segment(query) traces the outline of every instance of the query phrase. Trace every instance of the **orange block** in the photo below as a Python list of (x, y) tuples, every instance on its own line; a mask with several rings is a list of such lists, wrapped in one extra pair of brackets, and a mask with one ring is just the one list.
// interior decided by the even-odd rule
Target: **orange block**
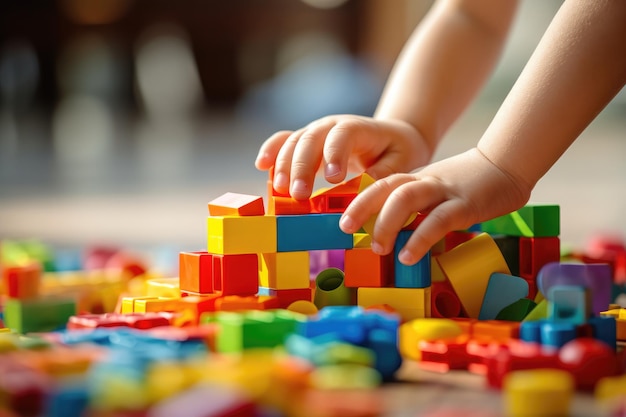
[(234, 295), (232, 296), (225, 296), (216, 300), (215, 309), (221, 311), (234, 311), (257, 310), (262, 310), (277, 309), (281, 307), (278, 298), (271, 296), (249, 296), (243, 297)]
[(345, 250), (344, 271), (345, 275), (343, 284), (347, 287), (384, 287), (388, 286), (393, 282), (394, 276), (394, 264), (393, 253), (383, 256), (377, 255), (369, 248), (357, 248)]
[(519, 332), (520, 322), (514, 322), (498, 320), (482, 320), (480, 321), (476, 321), (473, 326), (473, 338), (480, 341), (507, 342), (511, 339), (519, 339)]
[(179, 310), (183, 311), (187, 310), (191, 312), (194, 318), (197, 324), (202, 313), (207, 312), (214, 312), (216, 308), (215, 307), (216, 301), (222, 296), (216, 294), (200, 296), (202, 295), (191, 295), (184, 297), (179, 300)]
[(268, 199), (268, 214), (273, 215), (283, 215), (306, 214), (312, 213), (311, 204), (311, 200), (304, 200), (300, 201), (288, 196), (270, 196)]
[(251, 195), (228, 192), (208, 203), (209, 214), (212, 216), (255, 216), (264, 215), (265, 213), (262, 197)]
[(7, 267), (3, 270), (3, 282), (6, 293), (9, 298), (23, 299), (36, 298), (39, 294), (40, 287), (42, 276), (42, 266), (38, 263), (31, 263), (27, 265)]
[(214, 291), (213, 268), (213, 255), (207, 252), (181, 252), (179, 255), (179, 286), (181, 291), (202, 294), (212, 293)]

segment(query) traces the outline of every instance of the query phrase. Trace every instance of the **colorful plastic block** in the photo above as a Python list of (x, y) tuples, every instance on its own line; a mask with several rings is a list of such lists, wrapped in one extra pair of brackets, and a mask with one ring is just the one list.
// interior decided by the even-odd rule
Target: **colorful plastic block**
[(493, 234), (503, 234), (511, 236), (526, 237), (550, 237), (559, 236), (560, 232), (560, 208), (558, 205), (544, 204), (528, 204), (520, 209), (510, 213), (485, 222), (481, 223), (481, 231)]
[(520, 322), (513, 322), (493, 320), (480, 320), (473, 323), (472, 334), (472, 338), (482, 341), (488, 341), (501, 342), (505, 343), (513, 339), (519, 338), (520, 330)]
[(603, 342), (592, 338), (578, 338), (566, 344), (559, 350), (558, 355), (560, 367), (573, 375), (576, 382), (577, 389), (590, 391), (594, 389), (596, 385), (602, 378), (614, 376), (618, 375), (622, 372), (622, 368), (620, 356), (616, 355), (614, 349)]
[(36, 298), (39, 294), (42, 277), (42, 265), (36, 261), (22, 266), (8, 266), (1, 270), (2, 274), (2, 282), (6, 294), (9, 298), (26, 299)]
[(438, 256), (437, 261), (460, 299), (466, 313), (473, 318), (478, 318), (490, 277), (497, 272), (511, 275), (508, 266), (498, 247), (490, 236), (486, 233), (481, 234), (449, 251)]
[(520, 276), (529, 281), (530, 287), (530, 296), (533, 297), (536, 293), (536, 279), (539, 272), (543, 266), (551, 262), (558, 262), (560, 259), (560, 239), (557, 237), (538, 237), (534, 238), (526, 237), (521, 237), (519, 241), (519, 262)]
[(575, 389), (573, 376), (567, 372), (556, 369), (516, 370), (505, 377), (504, 384), (506, 415), (512, 417), (550, 417), (570, 415), (570, 409)]
[(276, 297), (268, 296), (242, 296), (233, 295), (220, 297), (215, 301), (215, 309), (221, 311), (234, 311), (257, 310), (270, 310), (279, 308), (279, 302)]
[(291, 197), (275, 196), (270, 196), (268, 200), (268, 215), (299, 215), (312, 213), (311, 203), (310, 200), (297, 200)]
[(589, 293), (584, 287), (568, 285), (554, 285), (548, 289), (548, 316), (550, 320), (557, 321), (566, 321), (576, 325), (581, 325), (587, 322), (591, 315), (589, 297)]
[(267, 295), (272, 296), (278, 299), (280, 307), (286, 309), (295, 302), (300, 301), (312, 302), (312, 296), (313, 292), (311, 288), (297, 288), (295, 289), (267, 289)]
[(393, 281), (393, 254), (383, 256), (376, 254), (369, 248), (361, 248), (347, 249), (345, 252), (345, 265), (344, 269), (345, 275), (345, 280), (344, 282), (346, 287), (385, 287), (390, 285)]
[(180, 277), (168, 277), (166, 278), (157, 278), (149, 279), (145, 281), (146, 293), (147, 296), (153, 296), (165, 298), (181, 298), (180, 283)]
[(180, 310), (180, 298), (158, 298), (156, 299), (140, 299), (135, 301), (134, 306), (134, 312), (137, 313), (160, 312), (174, 312)]
[(207, 252), (180, 252), (179, 257), (179, 287), (181, 291), (190, 292), (198, 294), (208, 294), (214, 292), (213, 261), (213, 255)]
[(406, 321), (418, 318), (426, 318), (431, 316), (431, 288), (368, 288), (362, 287), (357, 289), (357, 302), (359, 306), (366, 307), (386, 304), (390, 306)]
[(259, 282), (261, 286), (279, 290), (285, 290), (309, 288), (310, 284), (310, 270), (309, 253), (305, 251), (297, 252), (286, 252), (264, 253), (259, 256)]
[(207, 251), (216, 254), (245, 254), (268, 253), (277, 252), (276, 239), (276, 231), (277, 225), (275, 216), (264, 216), (209, 216), (207, 219)]
[(431, 310), (432, 317), (445, 318), (449, 318), (466, 316), (460, 300), (448, 280), (446, 279), (440, 281), (433, 281), (431, 287)]
[(355, 295), (354, 290), (345, 286), (344, 279), (344, 273), (340, 269), (334, 268), (329, 268), (319, 273), (315, 280), (315, 288), (313, 300), (318, 309), (330, 306), (345, 306), (355, 304)]
[(522, 298), (518, 300), (505, 307), (497, 314), (495, 318), (496, 320), (517, 321), (522, 321), (534, 310), (537, 305), (534, 301), (526, 298)]
[(467, 346), (468, 338), (464, 335), (451, 340), (441, 340), (429, 341), (423, 340), (419, 342), (418, 347), (421, 353), (421, 359), (418, 365), (421, 368), (432, 372), (445, 373), (451, 370), (464, 370), (468, 369), (471, 359), (467, 352)]
[(214, 291), (224, 295), (236, 295), (243, 296), (254, 295), (258, 292), (259, 282), (259, 260), (257, 254), (231, 254), (219, 255), (215, 254), (212, 258), (213, 266)]
[(519, 245), (520, 238), (516, 236), (509, 236), (502, 234), (491, 234), (492, 237), (499, 248), (508, 265), (512, 275), (516, 276), (520, 276), (520, 243)]
[(401, 325), (399, 329), (399, 339), (398, 343), (401, 354), (405, 358), (419, 361), (421, 358), (421, 352), (419, 349), (419, 341), (453, 340), (462, 335), (463, 331), (457, 323), (451, 320), (434, 318), (424, 318), (411, 320)]
[(57, 330), (65, 327), (69, 318), (76, 314), (76, 304), (73, 300), (61, 299), (35, 299), (29, 300), (7, 299), (4, 304), (4, 320), (5, 326), (19, 333), (42, 332)]
[(401, 230), (398, 234), (394, 246), (394, 286), (400, 288), (423, 288), (430, 287), (431, 283), (431, 254), (429, 252), (414, 265), (403, 265), (398, 259), (398, 255), (410, 237), (413, 232), (410, 230)]
[(287, 252), (317, 250), (332, 249), (348, 249), (352, 248), (353, 242), (353, 238), (351, 234), (344, 233), (339, 227), (339, 220), (342, 214), (327, 213), (329, 214), (320, 214), (281, 216), (276, 216), (277, 249), (272, 251), (259, 251), (262, 252)]
[(494, 273), (490, 276), (478, 319), (480, 320), (490, 320), (495, 319), (499, 312), (507, 306), (518, 300), (528, 296), (528, 283), (522, 278), (511, 275), (500, 273)]
[(265, 214), (263, 202), (263, 198), (258, 196), (228, 192), (208, 203), (208, 208), (210, 216), (262, 216)]

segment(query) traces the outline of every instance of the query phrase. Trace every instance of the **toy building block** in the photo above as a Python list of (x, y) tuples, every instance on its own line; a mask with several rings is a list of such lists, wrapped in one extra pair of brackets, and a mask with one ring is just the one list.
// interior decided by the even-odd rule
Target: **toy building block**
[(154, 296), (164, 298), (181, 298), (180, 283), (180, 277), (161, 277), (159, 278), (154, 278), (145, 280), (146, 296)]
[(393, 283), (393, 254), (383, 256), (376, 254), (369, 248), (361, 248), (347, 249), (345, 252), (345, 267), (344, 265), (345, 278), (344, 283), (346, 287), (386, 287)]
[(35, 299), (29, 300), (7, 299), (4, 303), (4, 320), (5, 326), (19, 333), (40, 332), (46, 332), (61, 329), (65, 327), (69, 318), (76, 314), (76, 304), (74, 300), (45, 298), (47, 299)]
[(607, 316), (590, 317), (588, 324), (592, 327), (592, 337), (605, 343), (609, 346), (615, 349), (617, 345), (617, 325), (615, 317)]
[(398, 255), (412, 234), (411, 230), (401, 230), (398, 234), (394, 246), (393, 256), (394, 262), (394, 286), (400, 288), (423, 288), (430, 287), (431, 283), (431, 254), (429, 252), (414, 265), (403, 265), (398, 259)]
[(25, 265), (15, 266), (8, 266), (1, 270), (2, 274), (2, 282), (5, 293), (9, 298), (24, 299), (30, 299), (38, 297), (40, 291), (40, 287), (42, 279), (42, 265), (36, 261)]
[(548, 317), (548, 300), (544, 299), (539, 301), (534, 309), (531, 310), (523, 320), (524, 321), (535, 321), (549, 318)]
[(258, 292), (259, 282), (259, 262), (257, 254), (231, 254), (219, 255), (215, 254), (212, 256), (213, 262), (213, 267), (214, 291), (219, 293), (224, 296), (231, 295), (239, 295), (241, 296), (254, 295)]
[(571, 322), (567, 321), (541, 321), (533, 323), (539, 323), (540, 327), (540, 344), (547, 346), (551, 346), (557, 348), (561, 348), (562, 346), (578, 337), (577, 326)]
[(259, 251), (262, 252), (287, 252), (332, 249), (348, 249), (352, 248), (353, 242), (353, 238), (351, 234), (344, 233), (339, 227), (339, 221), (341, 214), (328, 213), (328, 214), (295, 215), (287, 216), (276, 216), (276, 226), (277, 246), (276, 250)]
[(421, 353), (421, 359), (418, 363), (419, 368), (432, 372), (445, 373), (451, 370), (467, 370), (471, 361), (470, 355), (467, 352), (468, 337), (464, 336), (460, 336), (451, 340), (441, 340), (429, 341), (423, 340), (419, 342), (418, 347)]
[(574, 379), (571, 374), (566, 371), (555, 369), (535, 369), (533, 370), (521, 370), (512, 372), (505, 377), (504, 384), (506, 415), (512, 417), (549, 417), (570, 415), (570, 411), (575, 389)]
[(295, 302), (300, 301), (312, 302), (312, 295), (313, 293), (311, 288), (282, 289), (276, 289), (268, 288), (267, 295), (277, 298), (279, 302), (280, 308), (286, 309)]
[(247, 349), (256, 348), (272, 348), (283, 344), (287, 336), (295, 331), (298, 324), (305, 318), (297, 313), (282, 310), (277, 310), (272, 312), (252, 311), (241, 313), (218, 313), (215, 317), (220, 328), (217, 335), (216, 346), (217, 351), (223, 353), (240, 352)]
[(449, 232), (445, 235), (444, 242), (444, 252), (448, 252), (461, 244), (466, 242), (472, 239), (477, 236), (477, 233), (469, 231), (463, 230), (453, 231)]
[(499, 248), (508, 265), (512, 275), (516, 276), (520, 276), (520, 253), (519, 244), (520, 238), (516, 236), (509, 236), (502, 234), (490, 234)]
[(235, 311), (258, 310), (267, 310), (278, 309), (280, 305), (278, 299), (272, 296), (243, 296), (232, 295), (228, 296), (224, 296), (216, 299), (215, 305), (215, 309), (219, 311), (229, 311), (233, 312)]
[(353, 248), (371, 248), (371, 244), (372, 240), (370, 235), (364, 232), (362, 233), (360, 232), (356, 232), (358, 233), (353, 234)]
[(560, 239), (557, 237), (538, 237), (534, 238), (528, 237), (521, 237), (519, 240), (519, 262), (520, 276), (528, 280), (532, 281), (536, 280), (537, 274), (543, 266), (551, 262), (560, 262)]
[(330, 306), (347, 306), (355, 304), (355, 293), (353, 289), (345, 286), (345, 277), (344, 272), (337, 268), (329, 268), (320, 272), (315, 279), (315, 289), (313, 299), (314, 303), (318, 309)]
[(259, 256), (259, 282), (261, 286), (273, 289), (285, 290), (309, 288), (310, 284), (310, 257), (308, 251), (299, 251), (295, 252), (280, 252), (264, 253)]
[(208, 235), (207, 242), (208, 252), (216, 254), (248, 254), (276, 252), (276, 216), (244, 216), (240, 217), (232, 216), (209, 216), (207, 219), (207, 227)]
[(211, 384), (196, 384), (185, 390), (164, 400), (159, 402), (150, 409), (149, 415), (152, 417), (164, 417), (178, 415), (190, 417), (217, 416), (233, 417), (240, 416), (253, 416), (259, 413), (257, 405), (249, 398), (237, 390), (230, 388), (225, 385)]
[(546, 204), (528, 204), (518, 210), (482, 223), (481, 224), (481, 231), (493, 234), (503, 234), (511, 236), (526, 237), (550, 237), (559, 236), (560, 232), (560, 209), (558, 205)]
[(466, 316), (459, 298), (454, 291), (450, 283), (446, 279), (442, 281), (433, 281), (431, 287), (431, 306), (432, 310), (431, 315), (436, 318), (445, 318), (462, 317)]
[(511, 275), (508, 266), (498, 247), (488, 233), (483, 233), (449, 251), (440, 255), (436, 258), (439, 265), (453, 287), (469, 317), (478, 318), (490, 277), (497, 272)]
[(615, 376), (622, 373), (621, 356), (615, 353), (614, 349), (603, 342), (592, 338), (576, 338), (562, 347), (558, 352), (559, 367), (569, 372), (574, 376), (577, 390), (592, 391), (596, 385), (602, 378)]
[(366, 308), (370, 306), (386, 304), (390, 306), (406, 321), (418, 318), (426, 318), (431, 316), (431, 288), (370, 288), (362, 287), (357, 289), (357, 301), (359, 306)]
[(537, 305), (534, 301), (527, 298), (522, 298), (518, 300), (505, 307), (497, 314), (495, 318), (496, 320), (517, 321), (522, 321), (535, 309)]
[(325, 189), (321, 189), (311, 195), (311, 204), (313, 212), (322, 213), (343, 213), (351, 201), (362, 191), (374, 182), (374, 178), (365, 173), (359, 175), (332, 187)]
[(121, 298), (121, 308), (120, 310), (121, 314), (131, 314), (135, 312), (135, 305), (136, 301), (141, 300), (158, 300), (158, 297), (148, 296), (138, 296), (140, 297), (132, 296), (125, 296)]
[(499, 273), (493, 273), (490, 277), (484, 297), (479, 316), (479, 320), (490, 320), (495, 319), (499, 312), (505, 307), (522, 298), (528, 297), (528, 283), (522, 278), (511, 275)]
[(290, 304), (286, 309), (290, 311), (308, 316), (313, 316), (317, 314), (319, 310), (312, 301), (301, 300), (295, 301)]
[(263, 198), (258, 196), (228, 192), (208, 203), (208, 208), (210, 216), (261, 216), (265, 214), (263, 202)]
[(137, 313), (160, 312), (174, 312), (180, 310), (180, 298), (159, 298), (155, 299), (139, 299), (135, 301), (134, 306), (134, 312)]
[(268, 215), (301, 215), (313, 213), (310, 200), (297, 200), (291, 197), (270, 196), (268, 202)]
[(548, 316), (550, 320), (557, 321), (566, 321), (576, 325), (581, 325), (586, 323), (591, 316), (590, 305), (590, 294), (584, 287), (568, 285), (556, 285), (549, 288), (548, 293)]
[(447, 319), (426, 318), (422, 319), (415, 319), (402, 324), (399, 328), (398, 339), (398, 345), (401, 353), (404, 358), (418, 361), (421, 360), (421, 352), (418, 345), (420, 341), (452, 340), (464, 334), (463, 331), (457, 323)]
[(610, 266), (603, 264), (586, 264), (564, 263), (553, 262), (547, 264), (541, 269), (537, 278), (537, 283), (540, 290), (544, 295), (549, 295), (550, 288), (555, 285), (573, 285), (585, 287), (590, 291), (592, 299), (591, 310), (594, 315), (606, 310), (611, 301), (612, 280)]
[(473, 338), (480, 341), (499, 342), (507, 342), (510, 340), (519, 338), (520, 330), (520, 322), (513, 322), (493, 320), (479, 320), (473, 324), (472, 333)]
[(179, 287), (181, 291), (199, 294), (208, 294), (214, 292), (213, 263), (213, 255), (207, 252), (180, 252), (179, 257)]

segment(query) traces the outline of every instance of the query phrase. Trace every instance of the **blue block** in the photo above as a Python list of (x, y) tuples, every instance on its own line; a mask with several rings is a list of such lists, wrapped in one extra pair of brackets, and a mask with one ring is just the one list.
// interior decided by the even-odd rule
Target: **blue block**
[(394, 334), (382, 329), (374, 329), (369, 334), (368, 340), (365, 346), (374, 352), (375, 356), (375, 362), (374, 367), (381, 375), (383, 379), (388, 380), (392, 379), (397, 370), (399, 369), (402, 363), (402, 357), (397, 346), (397, 339)]
[(550, 321), (544, 321), (541, 326), (541, 344), (544, 345), (560, 348), (567, 343), (577, 338), (577, 334), (576, 325), (567, 321), (558, 322)]
[(330, 213), (330, 214), (288, 215), (277, 216), (277, 252), (321, 250), (340, 249), (349, 249), (353, 247), (353, 235), (344, 233), (339, 227), (339, 221), (341, 214)]
[(405, 265), (399, 262), (398, 257), (399, 252), (404, 246), (413, 232), (412, 230), (401, 230), (396, 239), (394, 246), (394, 286), (398, 288), (428, 288), (431, 284), (431, 254), (429, 252), (415, 264), (410, 266)]
[(580, 325), (585, 324), (590, 316), (590, 304), (587, 290), (583, 287), (579, 286), (563, 285), (555, 285), (549, 289), (548, 296), (549, 303), (548, 306), (548, 318), (554, 321), (566, 321), (575, 325)]
[(611, 348), (616, 349), (617, 345), (617, 335), (616, 322), (615, 317), (609, 316), (597, 316), (589, 319), (589, 324), (592, 326), (594, 338), (608, 344)]
[(541, 343), (541, 328), (545, 320), (539, 320), (537, 321), (525, 321), (520, 324), (519, 332), (519, 336), (520, 340), (527, 342), (537, 343)]
[(80, 417), (84, 415), (89, 403), (89, 393), (88, 388), (85, 384), (79, 385), (66, 385), (60, 384), (58, 388), (50, 393), (47, 399), (45, 417)]
[(479, 315), (479, 320), (491, 320), (495, 319), (499, 312), (506, 307), (523, 298), (527, 297), (529, 292), (529, 284), (522, 278), (511, 275), (500, 273), (494, 273), (490, 276)]
[(263, 287), (259, 286), (258, 290), (257, 295), (262, 296), (266, 296), (270, 295), (270, 288), (266, 287)]

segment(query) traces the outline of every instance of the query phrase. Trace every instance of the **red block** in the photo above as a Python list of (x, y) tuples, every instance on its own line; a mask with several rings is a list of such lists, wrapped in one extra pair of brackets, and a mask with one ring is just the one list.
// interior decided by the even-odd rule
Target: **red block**
[(213, 263), (213, 255), (207, 252), (180, 252), (179, 257), (179, 277), (180, 281), (179, 286), (181, 291), (190, 292), (197, 294), (208, 294), (214, 292)]
[(184, 297), (182, 297), (179, 301), (181, 311), (188, 310), (192, 312), (197, 322), (201, 316), (205, 312), (211, 312), (215, 311), (215, 304), (217, 300), (222, 295), (216, 294), (211, 294), (209, 295), (191, 295)]
[(67, 328), (71, 330), (82, 329), (90, 329), (114, 327), (130, 327), (138, 329), (148, 329), (161, 326), (169, 326), (171, 315), (163, 313), (137, 313), (127, 314), (105, 313), (103, 314), (90, 314), (74, 316), (70, 317), (67, 324)]
[(303, 300), (312, 301), (312, 288), (301, 288), (299, 289), (269, 289), (269, 295), (278, 299), (279, 304), (280, 308), (286, 308), (290, 306), (293, 302)]
[(3, 281), (6, 294), (9, 298), (24, 299), (36, 298), (39, 294), (42, 272), (42, 266), (38, 263), (35, 262), (27, 265), (7, 267), (3, 270)]
[(369, 248), (354, 248), (345, 251), (344, 266), (344, 285), (351, 288), (366, 287), (387, 287), (393, 282), (394, 276), (394, 270), (393, 253), (388, 255), (382, 256), (376, 254)]
[(447, 279), (444, 281), (433, 281), (431, 284), (431, 316), (438, 318), (445, 318), (466, 317), (462, 304), (449, 281)]
[(548, 263), (560, 261), (560, 239), (557, 237), (520, 237), (519, 244), (520, 260), (519, 264), (520, 272), (520, 276), (528, 281), (536, 281), (537, 274), (542, 267)]
[(421, 353), (421, 359), (418, 365), (421, 368), (430, 371), (444, 373), (453, 370), (467, 370), (471, 361), (466, 349), (468, 341), (467, 336), (461, 336), (453, 340), (423, 341), (419, 341), (419, 349)]
[(347, 207), (356, 197), (357, 193), (348, 193), (344, 194), (322, 194), (311, 198), (311, 204), (312, 212), (317, 213), (343, 213)]
[(258, 273), (258, 254), (225, 254), (223, 255), (213, 254), (213, 274), (214, 290), (224, 296), (233, 295), (245, 296), (257, 294), (259, 278)]

